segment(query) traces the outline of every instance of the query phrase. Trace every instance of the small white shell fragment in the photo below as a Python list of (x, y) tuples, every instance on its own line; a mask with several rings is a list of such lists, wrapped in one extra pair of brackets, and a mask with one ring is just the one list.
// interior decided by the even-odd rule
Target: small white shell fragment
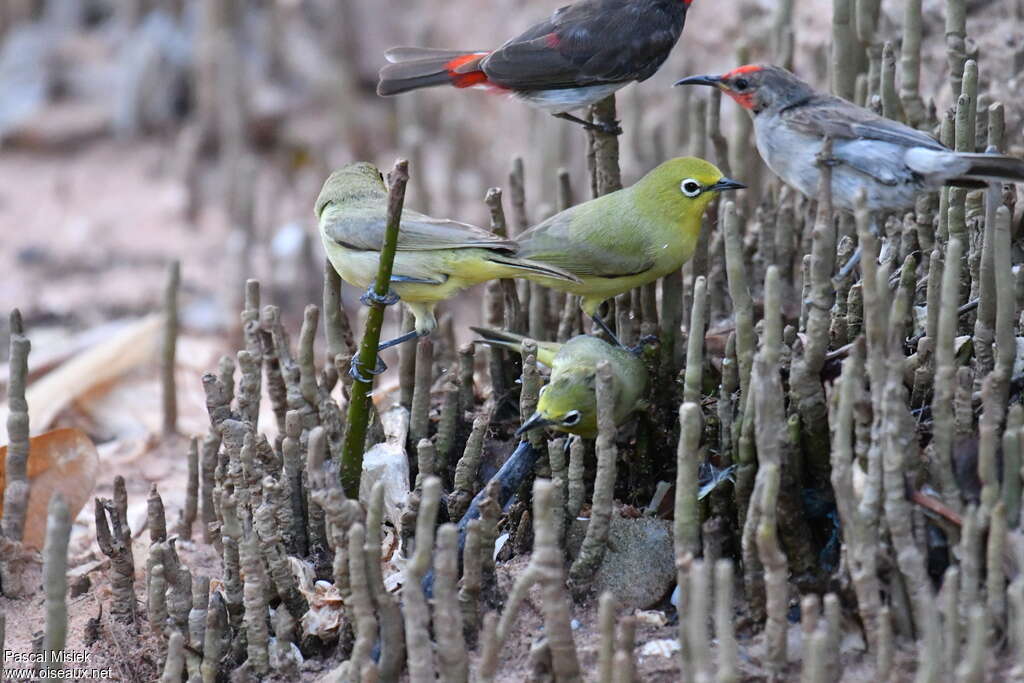
[(502, 549), (509, 539), (510, 535), (508, 532), (504, 532), (496, 540), (492, 559), (496, 560), (498, 555)]
[(644, 657), (659, 656), (657, 657), (671, 658), (679, 651), (680, 645), (677, 639), (661, 639), (657, 640), (649, 641), (643, 645), (640, 651), (640, 656)]
[(636, 610), (635, 617), (638, 623), (658, 627), (664, 626), (668, 621), (665, 613), (657, 610)]

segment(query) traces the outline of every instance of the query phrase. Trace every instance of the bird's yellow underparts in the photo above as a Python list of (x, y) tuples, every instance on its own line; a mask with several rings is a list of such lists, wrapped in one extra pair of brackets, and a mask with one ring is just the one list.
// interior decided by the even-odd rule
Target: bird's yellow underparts
[[(403, 211), (388, 296), (380, 300), (364, 294), (364, 303), (394, 304), (399, 299), (405, 303), (415, 318), (415, 332), (383, 343), (379, 348), (384, 349), (431, 333), (437, 325), (434, 309), (438, 303), (452, 297), (461, 290), (489, 280), (534, 276), (550, 281), (580, 282), (577, 277), (556, 266), (521, 257), (518, 243), (475, 226), (448, 219), (438, 219), (408, 209)], [(374, 284), (379, 268), (387, 217), (387, 193), (381, 172), (371, 164), (358, 162), (335, 171), (326, 181), (314, 206), (321, 237), (328, 258), (342, 279), (355, 286), (368, 289)], [(352, 375), (365, 381), (365, 376), (357, 366)]]

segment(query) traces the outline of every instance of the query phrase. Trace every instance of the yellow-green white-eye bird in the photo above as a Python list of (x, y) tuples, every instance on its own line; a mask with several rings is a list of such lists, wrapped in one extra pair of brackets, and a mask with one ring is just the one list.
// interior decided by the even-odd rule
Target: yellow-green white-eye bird
[[(535, 429), (549, 427), (555, 430), (588, 438), (597, 437), (596, 371), (600, 361), (608, 361), (611, 365), (615, 424), (621, 425), (637, 410), (642, 408), (648, 384), (648, 375), (645, 365), (635, 353), (592, 336), (579, 335), (562, 344), (554, 342), (538, 342), (537, 361), (551, 368), (550, 381), (541, 389), (536, 412), (524, 422), (517, 432), (517, 436)], [(474, 331), (481, 335), (482, 343), (505, 348), (518, 352), (525, 337), (506, 332), (474, 327)]]
[[(455, 295), (460, 290), (489, 280), (522, 277), (527, 274), (541, 276), (552, 282), (574, 282), (577, 278), (555, 266), (531, 261), (520, 257), (518, 243), (477, 227), (452, 220), (435, 218), (407, 209), (402, 214), (390, 288), (395, 297), (386, 302), (404, 301), (415, 317), (415, 331), (381, 344), (381, 349), (430, 333), (437, 325), (434, 310), (436, 304)], [(334, 171), (325, 182), (314, 206), (320, 233), (328, 259), (341, 278), (356, 287), (369, 289), (375, 281), (385, 234), (387, 211), (387, 190), (381, 172), (371, 163), (357, 162)]]
[(532, 272), (528, 278), (553, 288), (582, 296), (582, 310), (607, 330), (597, 313), (605, 300), (654, 281), (679, 269), (691, 258), (698, 240), (702, 215), (710, 202), (721, 192), (746, 188), (743, 184), (725, 177), (713, 164), (698, 158), (687, 157), (667, 160), (631, 186), (575, 206), (559, 213), (518, 236), (519, 256), (565, 270), (577, 277), (578, 281), (546, 279)]

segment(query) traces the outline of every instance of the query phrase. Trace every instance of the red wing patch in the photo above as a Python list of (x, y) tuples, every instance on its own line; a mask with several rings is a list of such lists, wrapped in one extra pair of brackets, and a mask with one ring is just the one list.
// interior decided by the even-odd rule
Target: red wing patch
[(480, 59), (482, 55), (477, 53), (473, 53), (458, 57), (450, 61), (446, 65), (453, 85), (458, 88), (468, 88), (483, 84), (487, 82), (487, 77), (485, 73), (479, 70), (460, 73), (458, 70), (465, 65)]

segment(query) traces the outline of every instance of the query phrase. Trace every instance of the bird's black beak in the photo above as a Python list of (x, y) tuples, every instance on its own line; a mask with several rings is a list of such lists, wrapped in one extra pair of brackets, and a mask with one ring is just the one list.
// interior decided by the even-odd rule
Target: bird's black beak
[(703, 75), (699, 76), (693, 76), (682, 79), (673, 84), (676, 86), (687, 85), (702, 85), (716, 87), (720, 87), (723, 81), (720, 76)]
[(535, 412), (531, 417), (527, 419), (515, 433), (515, 436), (519, 437), (528, 432), (546, 427), (553, 424), (553, 422), (544, 418), (539, 412)]
[(712, 191), (722, 192), (746, 189), (746, 185), (737, 181), (727, 178), (722, 178), (708, 189)]

